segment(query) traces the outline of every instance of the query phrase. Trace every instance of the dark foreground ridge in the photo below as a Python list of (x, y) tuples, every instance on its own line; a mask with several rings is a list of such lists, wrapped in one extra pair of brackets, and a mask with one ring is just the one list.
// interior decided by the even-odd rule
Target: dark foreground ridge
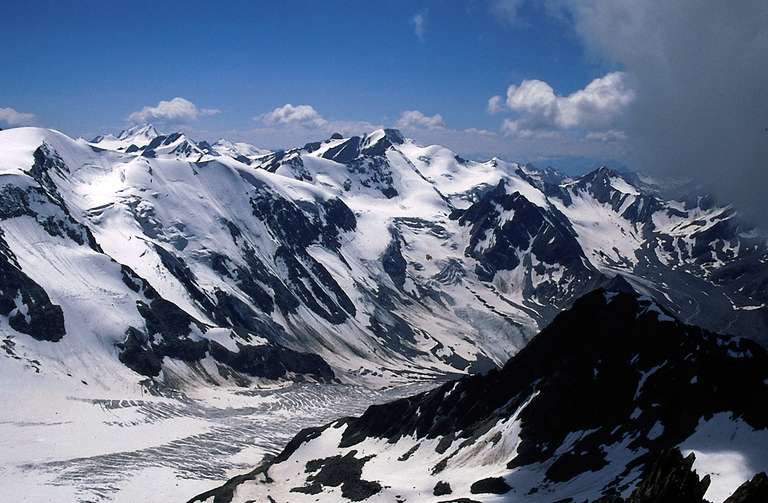
[[(192, 500), (220, 503), (239, 501), (238, 493), (265, 495), (277, 503), (286, 484), (296, 492), (318, 494), (322, 488), (341, 501), (361, 501), (345, 494), (344, 487), (365, 487), (364, 496), (397, 489), (398, 473), (421, 459), (439, 460), (423, 469), (424, 481), (414, 480), (414, 486), (429, 486), (428, 497), (409, 500), (402, 496), (397, 501), (484, 501), (493, 495), (508, 494), (512, 501), (544, 501), (620, 503), (681, 502), (702, 503), (707, 489), (718, 482), (694, 471), (694, 454), (683, 455), (688, 441), (705, 422), (719, 420), (717, 428), (726, 446), (732, 427), (753, 432), (758, 442), (768, 442), (768, 353), (759, 345), (746, 339), (724, 337), (680, 322), (619, 278), (607, 289), (595, 290), (578, 300), (571, 309), (562, 313), (501, 369), (446, 384), (426, 393), (369, 408), (361, 417), (344, 419), (326, 426), (301, 431), (276, 458), (254, 470)], [(753, 503), (768, 501), (767, 456), (752, 457), (744, 463), (757, 469), (752, 480), (746, 481), (726, 502)], [(387, 469), (376, 471), (376, 481), (357, 467), (388, 456), (394, 448), (400, 450)], [(305, 480), (279, 480), (271, 474), (292, 464), (306, 462)], [(320, 475), (345, 459), (356, 470), (346, 470), (344, 480), (330, 480)], [(343, 427), (339, 440), (315, 459), (307, 460), (302, 452), (338, 436)], [(498, 465), (488, 465), (489, 453), (504, 452), (504, 445), (514, 440), (516, 445)], [(458, 469), (474, 482), (462, 485), (450, 479)], [(511, 419), (519, 422), (519, 431), (499, 427)], [(768, 445), (759, 446), (754, 452), (768, 452)], [(713, 449), (718, 449), (717, 438), (711, 439)], [(370, 439), (387, 439), (371, 445)], [(412, 445), (405, 453), (402, 445)]]

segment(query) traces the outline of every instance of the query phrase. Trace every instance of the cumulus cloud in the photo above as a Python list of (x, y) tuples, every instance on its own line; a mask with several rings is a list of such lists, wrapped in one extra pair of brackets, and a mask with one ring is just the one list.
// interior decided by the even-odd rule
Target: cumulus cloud
[(475, 135), (489, 137), (495, 137), (497, 133), (484, 129), (471, 127), (464, 129), (464, 132), (469, 135)]
[(305, 143), (327, 139), (332, 133), (338, 133), (346, 137), (364, 134), (384, 127), (383, 125), (366, 121), (345, 119), (337, 120), (324, 118), (312, 105), (297, 105), (287, 104), (252, 118), (261, 124), (253, 129), (239, 132), (234, 135), (245, 141), (251, 142), (270, 149), (276, 149), (294, 147)]
[(536, 128), (531, 128), (524, 121), (520, 120), (505, 119), (502, 123), (501, 128), (502, 133), (506, 136), (522, 139), (552, 139), (561, 137), (561, 132), (552, 129)]
[(640, 2), (633, 0), (559, 0), (590, 52), (610, 63), (619, 65), (632, 76), (637, 98), (627, 112), (625, 129), (628, 137), (631, 165), (636, 169), (674, 176), (688, 177), (703, 183), (728, 202), (732, 202), (765, 226), (768, 203), (762, 188), (768, 187), (768, 66), (765, 59), (768, 54), (768, 3), (764, 0), (746, 0), (735, 2), (707, 2), (703, 4), (697, 0), (651, 0)]
[(289, 103), (275, 109), (269, 112), (256, 117), (256, 119), (269, 126), (280, 125), (297, 125), (309, 127), (322, 127), (328, 123), (311, 105), (302, 105), (294, 106)]
[(6, 125), (11, 126), (17, 126), (29, 124), (33, 122), (35, 115), (31, 113), (25, 113), (19, 112), (12, 108), (8, 107), (4, 108), (0, 107), (0, 121)]
[(437, 129), (444, 128), (444, 123), (443, 118), (439, 113), (432, 116), (428, 116), (417, 110), (403, 111), (397, 123), (397, 127), (404, 129), (424, 128), (425, 129)]
[(487, 110), (490, 114), (496, 114), (502, 112), (504, 109), (504, 102), (502, 96), (496, 95), (488, 99)]
[(414, 33), (419, 39), (419, 40), (423, 41), (424, 39), (426, 27), (426, 13), (422, 12), (416, 14), (410, 19), (410, 23), (413, 27)]
[[(566, 96), (557, 95), (549, 84), (540, 80), (525, 80), (518, 85), (510, 85), (506, 94), (506, 107), (518, 116), (513, 120), (505, 120), (503, 129), (507, 134), (523, 136), (541, 135), (550, 132), (568, 129), (604, 129), (616, 124), (636, 95), (629, 84), (627, 76), (621, 72), (612, 72), (589, 83), (586, 87)], [(500, 111), (501, 107), (500, 101), (492, 97), (489, 101), (489, 111), (492, 104)]]
[(131, 113), (128, 118), (131, 122), (138, 123), (155, 121), (160, 122), (177, 123), (181, 123), (193, 121), (202, 116), (218, 115), (221, 111), (217, 109), (199, 108), (192, 102), (182, 97), (176, 97), (168, 101), (162, 100), (155, 106), (146, 106), (139, 111)]

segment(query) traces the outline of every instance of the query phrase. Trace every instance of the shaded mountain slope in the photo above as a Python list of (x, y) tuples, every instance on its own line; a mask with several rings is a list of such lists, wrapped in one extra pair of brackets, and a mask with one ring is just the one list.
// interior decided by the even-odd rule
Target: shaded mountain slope
[[(200, 497), (198, 501), (355, 501), (624, 501), (643, 502), (662, 501), (676, 490), (682, 502), (721, 501), (758, 473), (768, 469), (768, 415), (764, 406), (768, 397), (768, 352), (751, 340), (726, 338), (680, 322), (651, 299), (635, 292), (621, 279), (585, 296), (560, 315), (501, 369), (448, 383), (432, 391), (368, 409), (361, 417), (345, 419), (300, 433), (279, 456), (248, 475)], [(761, 475), (749, 490), (759, 490)], [(675, 449), (695, 456), (686, 460)]]

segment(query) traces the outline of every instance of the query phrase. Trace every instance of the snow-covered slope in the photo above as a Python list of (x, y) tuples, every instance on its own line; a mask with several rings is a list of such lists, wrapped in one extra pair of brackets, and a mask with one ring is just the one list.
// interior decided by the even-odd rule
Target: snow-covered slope
[(117, 136), (110, 134), (97, 136), (88, 143), (100, 149), (110, 150), (152, 158), (156, 157), (197, 161), (209, 160), (221, 156), (227, 156), (247, 164), (251, 163), (255, 158), (268, 154), (268, 150), (258, 148), (247, 143), (233, 143), (222, 138), (212, 145), (205, 141), (194, 141), (182, 133), (161, 134), (152, 124), (144, 124), (129, 128), (120, 132)]
[(262, 149), (250, 144), (242, 142), (234, 142), (224, 139), (220, 139), (210, 146), (214, 151), (221, 155), (226, 155), (242, 162), (248, 164), (257, 158), (272, 153), (266, 149)]
[(143, 124), (123, 130), (116, 135), (110, 134), (100, 135), (92, 139), (90, 143), (100, 148), (125, 152), (135, 152), (144, 147), (160, 135), (154, 126), (150, 124)]
[(87, 142), (45, 129), (23, 128), (0, 131), (0, 189), (3, 193), (0, 224), (4, 262), (3, 335), (19, 373), (27, 366), (43, 373), (133, 381), (147, 377), (166, 384), (218, 382), (240, 383), (256, 377), (311, 376), (355, 381), (378, 386), (425, 377), (484, 370), (508, 360), (536, 332), (576, 298), (619, 274), (682, 318), (712, 328), (757, 336), (765, 333), (768, 296), (765, 239), (741, 228), (734, 211), (703, 198), (667, 202), (631, 177), (603, 168), (577, 179), (495, 159), (483, 163), (465, 160), (444, 147), (418, 145), (395, 130), (379, 130), (358, 138), (337, 136), (296, 149), (267, 153), (221, 141), (215, 147), (178, 133), (160, 134), (150, 125)]
[[(716, 330), (764, 339), (768, 330), (768, 240), (743, 224), (732, 207), (717, 205), (709, 196), (693, 194), (678, 200), (664, 200), (661, 190), (633, 175), (623, 174), (604, 167), (577, 178), (567, 178), (551, 169), (542, 170), (494, 159), (484, 163), (464, 160), (449, 150), (438, 146), (421, 147), (393, 130), (380, 130), (364, 137), (343, 138), (339, 135), (296, 149), (277, 152), (259, 159), (258, 167), (321, 186), (338, 195), (365, 223), (360, 229), (391, 227), (402, 239), (401, 250), (406, 263), (406, 276), (419, 285), (429, 284), (429, 278), (464, 278), (481, 302), (495, 307), (515, 305), (542, 326), (560, 309), (580, 294), (615, 274), (625, 275), (636, 287), (653, 296), (681, 318)], [(432, 222), (439, 226), (437, 232), (429, 231)], [(515, 310), (505, 312), (514, 318)]]
[[(212, 301), (196, 288), (194, 273), (173, 258), (172, 249), (185, 247), (179, 226), (154, 227), (152, 199), (161, 195), (149, 190), (151, 166), (146, 158), (94, 151), (86, 142), (75, 142), (60, 133), (41, 129), (23, 128), (1, 132), (0, 147), (3, 157), (0, 175), (2, 202), (0, 213), (0, 266), (2, 337), (6, 359), (1, 369), (6, 382), (30, 372), (56, 378), (83, 380), (108, 386), (139, 381), (145, 375), (167, 383), (186, 382), (212, 383), (249, 378), (276, 378), (302, 373), (320, 379), (332, 379), (334, 371), (317, 355), (295, 352), (280, 345), (273, 334), (282, 330), (265, 315), (246, 324), (229, 323), (222, 308), (214, 313)], [(179, 193), (191, 188), (183, 182), (198, 180), (193, 173), (173, 172), (181, 164), (158, 162), (159, 179)], [(233, 180), (238, 180), (236, 168), (219, 167)], [(128, 265), (135, 252), (146, 260)], [(230, 302), (235, 312), (239, 306), (233, 298)], [(183, 204), (168, 209), (182, 212)]]
[[(213, 440), (197, 454), (202, 459), (215, 450), (216, 466), (233, 468), (229, 457), (250, 443), (248, 435), (221, 452), (218, 436), (232, 427), (223, 397), (233, 396), (243, 409), (234, 414), (251, 417), (250, 394), (254, 386), (281, 386), (285, 380), (303, 381), (333, 405), (338, 380), (353, 389), (367, 388), (351, 410), (359, 410), (375, 396), (400, 396), (401, 385), (428, 387), (434, 378), (487, 371), (522, 350), (531, 337), (580, 296), (622, 274), (640, 292), (679, 318), (726, 332), (765, 338), (768, 313), (768, 274), (765, 238), (742, 226), (735, 212), (702, 196), (665, 201), (657, 190), (631, 176), (602, 168), (577, 179), (496, 159), (483, 162), (467, 161), (442, 146), (420, 146), (394, 130), (380, 130), (355, 138), (338, 136), (285, 151), (263, 152), (248, 145), (194, 141), (180, 133), (163, 134), (146, 126), (89, 142), (42, 128), (0, 130), (0, 378), (4, 384), (1, 402), (10, 405), (1, 421), (10, 445), (18, 451), (8, 476), (24, 487), (25, 464), (47, 462), (45, 470), (57, 471), (61, 460), (108, 452), (72, 436), (86, 410), (87, 428), (113, 439), (115, 429), (143, 439), (136, 443), (175, 460), (198, 434)], [(100, 404), (126, 399), (155, 419), (169, 407), (184, 409), (196, 424), (171, 436), (159, 422), (145, 429), (132, 411), (91, 413)], [(291, 391), (271, 395), (257, 415), (263, 419), (273, 410), (311, 410), (308, 402), (296, 409)], [(82, 482), (88, 464), (110, 464), (109, 490), (122, 467), (102, 458), (68, 463)], [(306, 419), (282, 423), (280, 440), (292, 434)], [(194, 472), (219, 481), (227, 475), (200, 467)], [(122, 462), (144, 454), (135, 452), (112, 454)], [(718, 462), (697, 450), (697, 462)]]
[(382, 502), (551, 502), (556, 501), (645, 503), (671, 501), (720, 503), (739, 489), (732, 502), (761, 502), (768, 496), (768, 414), (763, 405), (768, 398), (768, 352), (751, 340), (726, 338), (680, 322), (651, 299), (637, 293), (624, 281), (615, 281), (606, 289), (599, 289), (578, 300), (571, 309), (563, 312), (500, 370), (447, 383), (431, 391), (370, 408), (360, 417), (341, 419), (325, 426), (303, 430), (274, 459), (191, 501), (223, 503), (253, 501), (330, 502), (353, 501)]

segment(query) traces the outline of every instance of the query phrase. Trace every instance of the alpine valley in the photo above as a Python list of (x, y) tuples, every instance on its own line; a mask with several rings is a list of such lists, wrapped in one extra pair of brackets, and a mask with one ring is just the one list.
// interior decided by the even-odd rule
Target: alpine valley
[(289, 150), (267, 151), (245, 143), (196, 141), (181, 132), (165, 134), (148, 124), (87, 140), (40, 127), (0, 130), (0, 350), (0, 470), (5, 494), (17, 501), (164, 501), (257, 502), (348, 501), (393, 502), (459, 501), (756, 502), (768, 499), (768, 418), (768, 242), (730, 207), (683, 186), (671, 191), (643, 175), (600, 168), (579, 177), (497, 159), (472, 162), (441, 146), (422, 146), (389, 128), (347, 138), (340, 135)]

